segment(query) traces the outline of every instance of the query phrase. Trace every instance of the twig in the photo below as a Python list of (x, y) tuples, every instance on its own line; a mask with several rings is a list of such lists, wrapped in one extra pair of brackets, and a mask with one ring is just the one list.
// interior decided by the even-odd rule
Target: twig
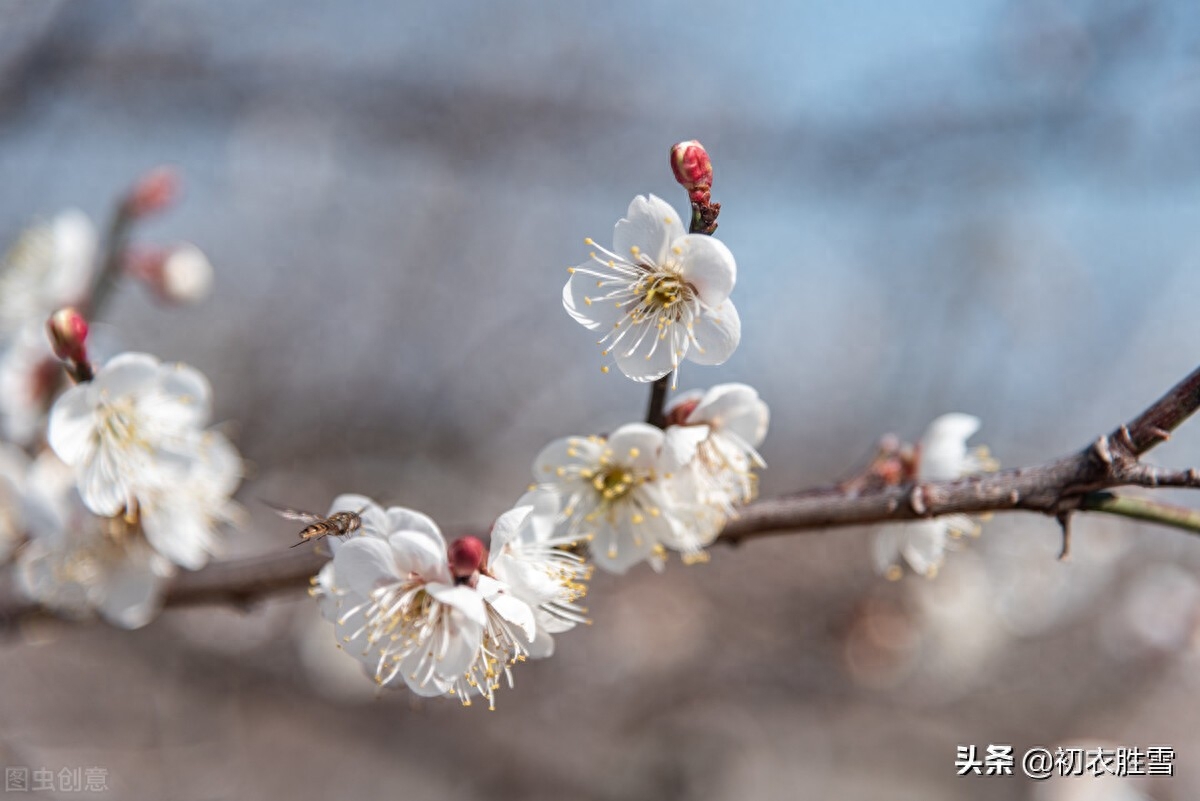
[(1119, 496), (1109, 492), (1094, 492), (1085, 496), (1080, 507), (1081, 511), (1101, 512), (1171, 527), (1194, 533), (1200, 533), (1200, 509), (1196, 509), (1155, 502), (1145, 498), (1126, 496)]
[[(1162, 437), (1143, 437), (1139, 421), (1151, 421), (1164, 431), (1173, 430), (1200, 406), (1200, 374), (1197, 370), (1130, 424), (1073, 455), (1034, 467), (1014, 469), (952, 481), (893, 486), (862, 493), (846, 489), (846, 483), (810, 489), (781, 498), (753, 503), (727, 524), (718, 540), (728, 545), (772, 535), (856, 525), (867, 525), (934, 517), (945, 514), (1020, 511), (1036, 512), (1055, 518), (1081, 511), (1114, 514), (1200, 533), (1200, 512), (1103, 491), (1120, 486), (1200, 488), (1200, 473), (1194, 470), (1170, 470), (1144, 465), (1129, 453), (1138, 448), (1149, 449)], [(293, 551), (281, 546), (280, 552), (254, 558), (214, 564), (198, 572), (181, 574), (172, 584), (165, 599), (168, 606), (231, 603), (242, 607), (279, 593), (302, 589), (321, 566), (325, 558), (314, 550)], [(0, 621), (11, 621), (36, 612), (36, 608), (12, 596), (0, 596)]]

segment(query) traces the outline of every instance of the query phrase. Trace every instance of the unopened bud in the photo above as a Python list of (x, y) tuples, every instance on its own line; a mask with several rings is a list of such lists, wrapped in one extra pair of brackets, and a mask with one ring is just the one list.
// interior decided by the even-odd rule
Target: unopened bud
[(709, 157), (704, 147), (696, 139), (675, 144), (671, 149), (670, 156), (671, 166), (677, 182), (686, 189), (692, 202), (704, 202), (708, 201), (713, 179), (713, 168)]
[(213, 280), (213, 268), (205, 254), (197, 247), (189, 243), (183, 243), (171, 249), (153, 248), (132, 250), (126, 255), (125, 274), (142, 282), (162, 301), (174, 304), (192, 304), (203, 300), (210, 292)]
[(47, 331), (54, 355), (61, 360), (82, 364), (87, 362), (86, 345), (88, 325), (83, 316), (74, 308), (68, 307), (54, 312), (47, 321)]
[(204, 299), (210, 292), (213, 281), (213, 268), (205, 254), (195, 245), (184, 243), (171, 252), (162, 264), (161, 283), (161, 293), (163, 297), (172, 302), (184, 304), (196, 303)]
[(668, 412), (665, 422), (667, 426), (683, 425), (686, 424), (692, 412), (696, 409), (700, 402), (700, 398), (692, 398), (676, 405)]
[(451, 572), (456, 579), (463, 580), (468, 580), (480, 570), (487, 558), (487, 549), (479, 538), (472, 536), (462, 536), (449, 545), (448, 556)]
[(178, 195), (180, 180), (177, 172), (170, 167), (160, 166), (149, 171), (136, 182), (125, 201), (125, 208), (128, 214), (135, 217), (144, 217), (164, 210), (173, 204)]

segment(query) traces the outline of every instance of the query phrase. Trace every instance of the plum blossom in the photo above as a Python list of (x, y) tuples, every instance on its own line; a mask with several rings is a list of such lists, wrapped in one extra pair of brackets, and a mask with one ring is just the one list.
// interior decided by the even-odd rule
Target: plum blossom
[(708, 235), (686, 233), (682, 218), (669, 204), (654, 195), (634, 197), (624, 218), (616, 223), (611, 252), (588, 239), (584, 242), (594, 249), (588, 262), (570, 269), (571, 276), (563, 290), (563, 304), (570, 316), (590, 330), (604, 332), (598, 342), (603, 347), (602, 356), (612, 356), (620, 370), (628, 377), (639, 382), (653, 381), (677, 370), (684, 358), (703, 365), (722, 364), (735, 351), (740, 339), (740, 319), (729, 297), (736, 280), (736, 262), (726, 245)]
[[(902, 574), (901, 561), (906, 562), (914, 572), (929, 577), (935, 576), (944, 561), (946, 551), (952, 542), (964, 535), (978, 536), (980, 526), (969, 516), (953, 514), (927, 520), (921, 520), (884, 526), (877, 532), (874, 544), (874, 556), (877, 568), (889, 578), (898, 579)], [(978, 431), (981, 423), (977, 417), (961, 413), (951, 413), (939, 417), (930, 424), (920, 441), (916, 453), (917, 463), (916, 478), (917, 482), (953, 480), (977, 473), (995, 470), (998, 465), (983, 445), (970, 450), (965, 442)]]
[(134, 508), (140, 497), (163, 486), (164, 476), (185, 477), (200, 453), (201, 428), (209, 421), (211, 391), (207, 379), (194, 369), (181, 364), (165, 365), (149, 354), (127, 353), (112, 358), (96, 373), (94, 380), (73, 386), (57, 399), (49, 415), (48, 442), (58, 456), (77, 472), (78, 488), (85, 504), (96, 514), (110, 517)]
[(25, 231), (8, 253), (0, 270), (0, 343), (11, 338), (21, 328), (31, 322), (41, 325), (47, 316), (59, 307), (79, 302), (86, 296), (93, 273), (97, 241), (96, 232), (90, 220), (81, 211), (69, 210), (61, 213), (48, 223), (39, 224)]
[(17, 587), (25, 596), (62, 615), (74, 618), (86, 618), (96, 613), (115, 626), (137, 629), (151, 621), (161, 606), (165, 583), (177, 572), (174, 564), (149, 545), (135, 521), (122, 516), (104, 518), (95, 516), (84, 505), (75, 486), (74, 472), (47, 451), (32, 466), (26, 486), (25, 523), (30, 540), (18, 553), (15, 573)]
[(157, 551), (175, 564), (190, 570), (199, 569), (221, 551), (220, 529), (239, 520), (241, 510), (231, 499), (243, 477), (243, 464), (239, 453), (226, 437), (214, 430), (195, 435), (194, 457), (180, 474), (164, 471), (140, 492), (137, 512), (147, 541)]
[(549, 657), (554, 651), (553, 635), (567, 631), (587, 621), (586, 610), (577, 603), (585, 596), (592, 569), (581, 555), (570, 549), (578, 543), (573, 537), (554, 537), (554, 520), (558, 513), (558, 497), (552, 492), (531, 492), (520, 499), (516, 507), (501, 515), (493, 525), (487, 571), (510, 588), (513, 596), (533, 608), (537, 632), (527, 646), (527, 655), (536, 658)]
[(735, 513), (735, 505), (748, 503), (757, 496), (757, 477), (753, 471), (766, 465), (756, 449), (764, 442), (769, 422), (769, 409), (753, 388), (744, 384), (730, 383), (715, 386), (704, 392), (697, 390), (680, 394), (668, 408), (667, 419), (669, 424), (665, 434), (668, 463), (676, 469), (689, 471), (696, 482), (700, 499), (720, 509), (726, 517)]
[(362, 521), (360, 533), (343, 541), (330, 537), (335, 556), (316, 577), (313, 590), (327, 619), (333, 620), (340, 645), (362, 663), (367, 673), (382, 687), (403, 683), (420, 695), (431, 696), (458, 693), (466, 704), (472, 692), (466, 676), (478, 656), (489, 617), (481, 593), (455, 580), (448, 558), (446, 544), (436, 524), (422, 513), (399, 507), (384, 508), (362, 496), (340, 496), (330, 511), (359, 511)]
[(560, 438), (546, 446), (535, 460), (534, 473), (537, 490), (553, 493), (559, 500), (560, 510), (554, 517), (556, 538), (590, 539), (591, 556), (596, 565), (610, 572), (624, 573), (633, 565), (646, 560), (656, 571), (663, 568), (667, 548), (682, 552), (686, 561), (702, 559), (704, 507), (689, 491), (694, 487), (663, 468), (664, 433), (658, 428), (637, 422), (619, 427), (607, 438), (597, 436)]

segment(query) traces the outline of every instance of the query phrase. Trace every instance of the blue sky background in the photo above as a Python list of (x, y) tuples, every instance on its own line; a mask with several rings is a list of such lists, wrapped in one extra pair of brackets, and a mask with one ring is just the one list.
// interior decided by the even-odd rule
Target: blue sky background
[[(140, 233), (148, 241), (194, 240), (217, 267), (215, 297), (197, 309), (162, 310), (130, 287), (108, 315), (129, 346), (199, 365), (214, 381), (219, 410), (253, 464), (250, 531), (231, 542), (235, 553), (261, 553), (291, 534), (252, 499), (315, 506), (346, 488), (426, 510), (451, 529), (492, 520), (524, 489), (532, 456), (552, 437), (609, 429), (642, 414), (646, 389), (600, 371), (597, 348), (558, 305), (566, 266), (584, 259), (583, 236), (605, 241), (633, 195), (652, 191), (682, 206), (665, 160), (673, 141), (699, 137), (714, 158), (722, 237), (738, 258), (743, 345), (723, 368), (685, 367), (685, 388), (738, 379), (755, 385), (773, 408), (765, 496), (838, 477), (862, 461), (885, 431), (913, 439), (938, 413), (967, 410), (985, 421), (980, 436), (1006, 466), (1033, 463), (1076, 449), (1134, 414), (1200, 362), (1200, 5), (1179, 1), (668, 3), (449, 3), (16, 0), (0, 11), (0, 236), (8, 242), (28, 220), (76, 205), (100, 220), (132, 177), (161, 162), (180, 167), (186, 197)], [(990, 523), (982, 540), (951, 560), (941, 584), (882, 585), (869, 566), (869, 531), (792, 538), (717, 554), (710, 566), (599, 582), (591, 632), (521, 678), (502, 726), (389, 700), (363, 713), (340, 697), (306, 713), (313, 680), (293, 677), (273, 696), (279, 653), (293, 654), (300, 603), (242, 622), (198, 616), (163, 619), (178, 642), (144, 641), (134, 657), (98, 641), (14, 656), (0, 711), (45, 759), (154, 760), (138, 777), (151, 788), (249, 753), (208, 797), (319, 797), (408, 781), (445, 797), (794, 798), (798, 781), (829, 798), (1066, 800), (1051, 786), (954, 783), (954, 744), (1003, 738), (1026, 745), (1092, 738), (1132, 746), (1171, 741), (1196, 764), (1194, 635), (1200, 600), (1195, 547), (1181, 535), (1081, 519), (1074, 564), (1058, 565), (1054, 521), (1018, 517)], [(95, 661), (151, 684), (161, 704), (193, 708), (193, 723), (138, 706), (116, 747), (89, 752), (52, 713), (38, 670), (61, 660)], [(363, 771), (314, 772), (291, 732), (326, 725), (362, 759)], [(1086, 801), (1195, 799), (1200, 785), (1184, 775), (1168, 785), (1129, 785)], [(232, 677), (207, 689), (257, 713), (240, 717), (194, 686), (196, 652)], [(1200, 463), (1200, 423), (1154, 453), (1172, 465)], [(459, 777), (446, 753), (466, 743), (495, 755), (482, 773)], [(128, 660), (174, 665), (148, 679)], [(869, 639), (885, 621), (899, 650)], [(229, 638), (234, 658), (213, 657), (212, 640)], [(194, 748), (178, 757), (153, 731)], [(563, 722), (566, 696), (586, 723)], [(59, 698), (64, 716), (88, 697)], [(111, 692), (139, 696), (131, 678)]]

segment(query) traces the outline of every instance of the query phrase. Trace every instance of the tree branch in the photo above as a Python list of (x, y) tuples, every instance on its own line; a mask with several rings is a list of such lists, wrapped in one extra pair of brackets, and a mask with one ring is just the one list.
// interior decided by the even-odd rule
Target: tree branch
[[(899, 522), (951, 514), (1021, 511), (1040, 513), (1057, 519), (1066, 526), (1075, 512), (1096, 512), (1123, 516), (1200, 533), (1200, 511), (1165, 505), (1138, 498), (1117, 496), (1105, 491), (1122, 486), (1200, 488), (1200, 473), (1193, 469), (1173, 470), (1142, 464), (1137, 457), (1161, 441), (1200, 407), (1200, 368), (1127, 425), (1122, 426), (1077, 453), (1039, 466), (1012, 469), (946, 482), (931, 482), (856, 491), (853, 481), (806, 490), (784, 497), (750, 504), (721, 531), (719, 542), (734, 544), (775, 534), (848, 526)], [(228, 603), (244, 607), (273, 594), (304, 588), (326, 559), (315, 549), (282, 549), (279, 553), (215, 564), (194, 573), (183, 573), (172, 582), (164, 602), (169, 606)], [(0, 596), (0, 620), (11, 622), (36, 612), (36, 607), (11, 595)]]

